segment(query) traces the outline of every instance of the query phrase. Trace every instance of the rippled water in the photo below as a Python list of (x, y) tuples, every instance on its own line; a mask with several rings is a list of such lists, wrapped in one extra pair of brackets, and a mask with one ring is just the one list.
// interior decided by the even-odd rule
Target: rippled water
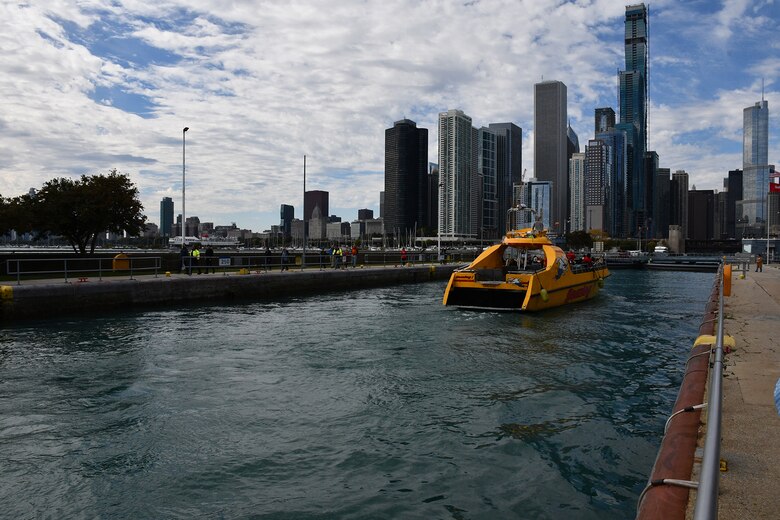
[(0, 344), (0, 501), (8, 518), (52, 517), (151, 518), (421, 518), (484, 519), (507, 518), (633, 518), (636, 500), (652, 467), (664, 422), (678, 390), (685, 356), (695, 336), (713, 280), (713, 274), (617, 271), (597, 300), (534, 315), (465, 312), (440, 306), (444, 283), (421, 284), (242, 305), (201, 306), (80, 320), (55, 320), (3, 329)]

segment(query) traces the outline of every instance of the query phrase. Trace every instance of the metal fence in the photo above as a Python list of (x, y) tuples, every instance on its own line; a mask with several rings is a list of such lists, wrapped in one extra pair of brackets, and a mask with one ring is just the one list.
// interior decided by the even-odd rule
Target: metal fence
[(219, 255), (194, 257), (126, 256), (110, 258), (103, 257), (55, 258), (16, 258), (6, 260), (6, 275), (14, 279), (18, 285), (25, 281), (61, 278), (67, 283), (74, 279), (85, 282), (88, 278), (121, 277), (126, 276), (130, 279), (142, 274), (152, 274), (156, 277), (161, 273), (168, 271), (180, 274), (193, 275), (213, 273), (227, 274), (234, 271), (263, 272), (297, 269), (324, 269), (364, 267), (387, 267), (407, 265), (458, 263), (467, 263), (474, 259), (479, 251), (450, 251), (442, 255), (427, 251), (408, 251), (405, 258), (400, 251), (364, 251), (355, 256), (351, 255), (338, 256), (319, 251), (306, 252), (305, 258), (299, 250), (286, 254), (275, 252), (271, 254)]
[(6, 261), (6, 271), (8, 276), (15, 277), (18, 286), (22, 283), (22, 279), (63, 278), (66, 284), (73, 278), (83, 281), (90, 277), (98, 277), (101, 281), (104, 276), (129, 276), (129, 279), (133, 279), (135, 275), (153, 273), (155, 277), (160, 273), (162, 262), (161, 257), (153, 257), (89, 258), (68, 258), (10, 259)]

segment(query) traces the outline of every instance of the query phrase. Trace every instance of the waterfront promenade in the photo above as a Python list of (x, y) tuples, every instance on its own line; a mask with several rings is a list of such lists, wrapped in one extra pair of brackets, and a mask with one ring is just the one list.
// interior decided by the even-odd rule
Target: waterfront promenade
[(780, 514), (780, 417), (774, 404), (773, 395), (775, 385), (780, 375), (780, 266), (764, 266), (763, 272), (756, 273), (754, 265), (743, 280), (739, 278), (740, 272), (735, 270), (732, 283), (732, 296), (725, 299), (725, 333), (734, 336), (737, 349), (726, 356), (724, 383), (721, 459), (726, 461), (728, 470), (721, 473), (719, 504), (719, 518), (735, 520), (744, 519), (776, 519)]

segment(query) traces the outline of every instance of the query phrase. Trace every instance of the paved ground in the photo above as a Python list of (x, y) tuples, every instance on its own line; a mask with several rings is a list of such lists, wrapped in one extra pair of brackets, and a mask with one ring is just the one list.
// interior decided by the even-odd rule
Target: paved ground
[(780, 376), (780, 266), (764, 266), (763, 272), (756, 273), (754, 265), (743, 280), (739, 278), (739, 272), (734, 273), (731, 297), (725, 299), (725, 332), (735, 337), (736, 350), (726, 356), (721, 456), (727, 463), (728, 471), (721, 473), (719, 506), (719, 519), (780, 519), (780, 415), (775, 407), (773, 395), (776, 382)]

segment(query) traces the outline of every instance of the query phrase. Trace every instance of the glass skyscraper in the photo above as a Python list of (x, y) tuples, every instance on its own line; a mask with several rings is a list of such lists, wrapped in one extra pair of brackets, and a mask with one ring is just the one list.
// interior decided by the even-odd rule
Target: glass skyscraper
[(648, 199), (646, 191), (652, 187), (646, 186), (647, 176), (644, 172), (645, 154), (647, 147), (647, 78), (648, 12), (644, 3), (626, 6), (624, 43), (625, 41), (625, 70), (619, 72), (620, 123), (617, 127), (632, 125), (636, 133), (627, 132), (627, 152), (626, 174), (628, 186), (627, 193), (627, 233), (646, 225), (645, 220), (648, 216), (645, 203)]
[(762, 237), (766, 231), (767, 196), (770, 170), (774, 167), (768, 164), (768, 101), (763, 100), (743, 110), (743, 190), (741, 203), (737, 205), (737, 227), (741, 229), (740, 236)]
[(164, 197), (160, 203), (160, 225), (159, 232), (162, 237), (169, 237), (173, 236), (174, 208), (174, 204), (172, 198), (168, 197)]

